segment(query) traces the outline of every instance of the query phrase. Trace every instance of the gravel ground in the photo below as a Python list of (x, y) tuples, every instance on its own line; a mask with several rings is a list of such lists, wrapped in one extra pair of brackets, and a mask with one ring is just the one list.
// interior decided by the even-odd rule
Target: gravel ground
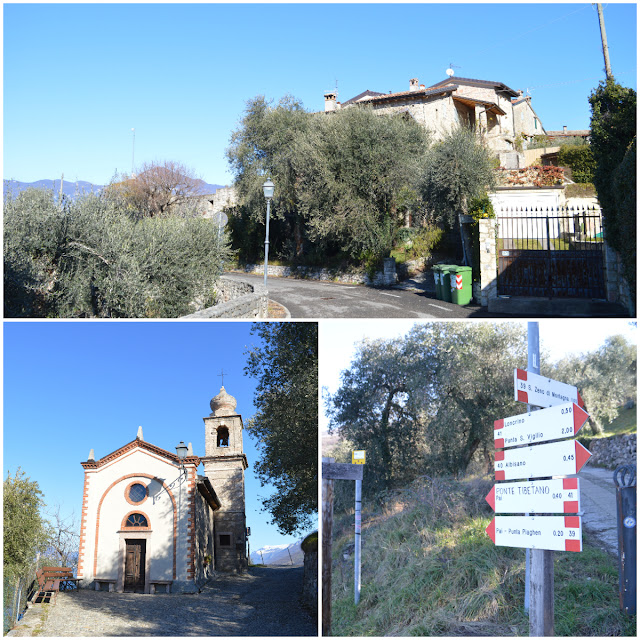
[(198, 594), (189, 595), (167, 594), (122, 594), (84, 590), (59, 593), (55, 605), (36, 605), (28, 610), (19, 627), (7, 634), (14, 636), (30, 636), (35, 635), (47, 637), (73, 636), (77, 637), (118, 636), (318, 636), (317, 625), (311, 614), (301, 606), (302, 568), (253, 567), (247, 575), (221, 575)]

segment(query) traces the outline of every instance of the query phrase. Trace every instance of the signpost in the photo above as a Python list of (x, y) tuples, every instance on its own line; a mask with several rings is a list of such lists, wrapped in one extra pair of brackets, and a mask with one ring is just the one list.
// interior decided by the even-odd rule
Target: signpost
[(553, 551), (582, 551), (582, 524), (580, 515), (565, 515), (581, 513), (580, 486), (578, 478), (557, 478), (578, 473), (591, 456), (589, 451), (574, 438), (588, 418), (582, 399), (576, 387), (540, 376), (538, 322), (528, 322), (528, 369), (514, 369), (514, 400), (528, 404), (528, 413), (498, 420), (494, 424), (495, 466), (495, 481), (527, 479), (526, 481), (496, 484), (485, 498), (496, 512), (521, 515), (495, 516), (485, 531), (497, 546), (527, 548), (525, 599), (525, 610), (529, 611), (531, 636), (554, 636), (553, 571)]
[(576, 404), (572, 402), (558, 405), (545, 409), (494, 421), (494, 440), (496, 449), (560, 439), (576, 436), (589, 417), (588, 413)]
[(569, 402), (573, 402), (581, 406), (585, 406), (576, 387), (544, 377), (536, 373), (520, 369), (514, 369), (514, 400), (541, 407), (548, 407)]
[(363, 471), (363, 466), (365, 462), (365, 451), (352, 451), (353, 464), (341, 463), (335, 463), (333, 458), (323, 458), (322, 465), (323, 509), (323, 535), (322, 546), (323, 550), (322, 587), (322, 636), (330, 635), (331, 617), (331, 544), (333, 513), (333, 481), (337, 479), (355, 480), (355, 537), (354, 594), (355, 604), (359, 604), (361, 584), (361, 498)]
[(517, 448), (495, 451), (495, 474), (496, 480), (508, 480), (567, 475), (573, 475), (579, 472), (592, 454), (576, 439), (557, 442), (528, 447)]
[(496, 484), (485, 498), (496, 513), (552, 513), (575, 514), (581, 512), (580, 491), (579, 478), (562, 478), (556, 479)]
[(573, 515), (569, 516), (496, 516), (485, 530), (496, 546), (517, 547), (535, 549), (578, 552), (582, 551), (582, 540), (581, 517)]

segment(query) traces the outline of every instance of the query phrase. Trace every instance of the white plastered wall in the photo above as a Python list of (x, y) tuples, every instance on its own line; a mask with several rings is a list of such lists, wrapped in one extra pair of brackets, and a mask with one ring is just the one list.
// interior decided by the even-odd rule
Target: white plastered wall
[[(97, 470), (89, 470), (86, 506), (86, 521), (82, 574), (86, 586), (96, 578), (116, 580), (121, 587), (124, 562), (124, 540), (128, 538), (146, 538), (146, 592), (150, 580), (187, 580), (187, 536), (188, 500), (186, 480), (179, 482), (180, 468), (165, 458), (143, 449), (135, 448)], [(131, 504), (126, 497), (128, 486), (137, 481), (147, 487), (147, 495), (143, 501), (137, 504)], [(134, 512), (144, 514), (150, 526), (146, 529), (136, 527), (125, 531), (121, 525), (127, 515)], [(178, 542), (174, 557), (174, 535)]]

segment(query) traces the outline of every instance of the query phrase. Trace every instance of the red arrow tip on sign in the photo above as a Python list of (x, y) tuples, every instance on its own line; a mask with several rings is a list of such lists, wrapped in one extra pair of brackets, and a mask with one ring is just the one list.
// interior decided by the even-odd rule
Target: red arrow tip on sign
[(576, 440), (575, 442), (576, 464), (576, 472), (577, 474), (592, 455), (580, 442)]
[(485, 498), (485, 499), (494, 511), (495, 511), (495, 486), (493, 486), (489, 493)]
[(494, 543), (495, 545), (495, 518), (493, 518), (491, 522), (486, 529), (486, 533)]
[(579, 406), (574, 403), (573, 408), (574, 436), (578, 433), (589, 417), (589, 414), (585, 411)]

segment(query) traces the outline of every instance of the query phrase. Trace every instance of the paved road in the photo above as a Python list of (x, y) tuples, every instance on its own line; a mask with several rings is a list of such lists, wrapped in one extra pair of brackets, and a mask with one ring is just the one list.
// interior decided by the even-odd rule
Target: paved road
[[(464, 307), (437, 300), (433, 288), (433, 278), (429, 272), (428, 276), (418, 277), (406, 281), (392, 288), (377, 288), (355, 285), (289, 278), (268, 277), (269, 298), (279, 303), (288, 309), (292, 318), (424, 318), (428, 319), (451, 318), (488, 317), (488, 314), (475, 304)], [(262, 276), (236, 273), (224, 275), (262, 284)]]
[(577, 476), (580, 480), (582, 509), (584, 513), (583, 520), (583, 527), (596, 538), (601, 548), (617, 556), (618, 550), (617, 525), (616, 490), (613, 480), (613, 471), (606, 469), (598, 468), (587, 465)]
[(318, 636), (317, 625), (300, 604), (302, 581), (302, 568), (267, 568), (253, 567), (247, 575), (222, 575), (198, 594), (185, 595), (171, 594), (122, 594), (84, 590), (59, 593), (55, 605), (46, 605), (46, 619), (41, 622), (44, 610), (40, 604), (29, 609), (20, 627), (9, 633), (13, 636), (78, 637), (101, 636)]

